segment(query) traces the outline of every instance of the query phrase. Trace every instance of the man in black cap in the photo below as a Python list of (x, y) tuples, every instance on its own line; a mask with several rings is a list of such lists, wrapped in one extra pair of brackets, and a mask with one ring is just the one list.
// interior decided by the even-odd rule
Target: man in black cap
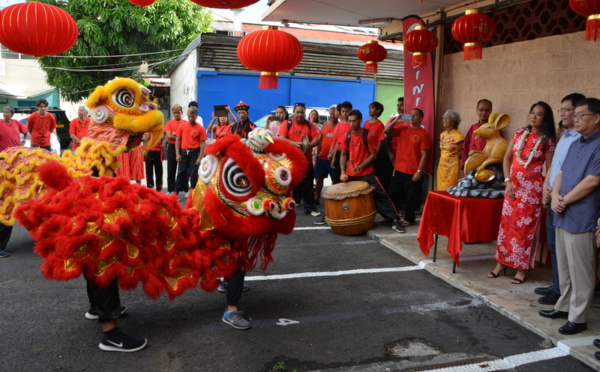
[(246, 104), (241, 101), (234, 108), (237, 113), (239, 120), (238, 122), (232, 125), (232, 133), (238, 135), (242, 138), (248, 138), (248, 133), (255, 129), (255, 124), (251, 122), (248, 118), (248, 111), (250, 107)]

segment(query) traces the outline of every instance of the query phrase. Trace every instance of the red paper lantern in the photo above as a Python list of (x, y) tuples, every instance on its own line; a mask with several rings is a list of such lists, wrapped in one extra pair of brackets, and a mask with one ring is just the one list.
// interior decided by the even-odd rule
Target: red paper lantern
[(153, 4), (156, 0), (130, 0), (128, 1), (134, 5), (142, 7), (148, 6)]
[(5, 8), (0, 13), (0, 44), (15, 52), (38, 57), (60, 54), (70, 49), (77, 42), (78, 30), (76, 22), (69, 13), (55, 6), (36, 2), (15, 4)]
[(412, 60), (412, 66), (415, 67), (419, 66), (426, 67), (428, 54), (434, 51), (438, 45), (438, 37), (424, 26), (416, 26), (414, 29), (406, 34), (404, 40), (404, 46), (408, 51), (413, 53)]
[(299, 40), (295, 37), (287, 32), (281, 31), (276, 26), (264, 26), (263, 30), (253, 32), (248, 34), (241, 39), (238, 45), (237, 50), (238, 58), (243, 65), (252, 70), (261, 71), (259, 89), (276, 89), (278, 81), (278, 72), (288, 71), (293, 69), (302, 61), (303, 55), (303, 47)]
[(482, 59), (482, 43), (483, 43), (491, 39), (495, 32), (495, 25), (492, 19), (484, 14), (480, 14), (478, 9), (466, 10), (465, 15), (457, 19), (453, 24), (451, 30), (454, 38), (464, 44), (464, 60), (477, 59)]
[(365, 73), (377, 73), (378, 69), (377, 67), (377, 63), (383, 61), (387, 57), (387, 53), (386, 49), (382, 46), (377, 43), (379, 42), (375, 40), (371, 40), (366, 44), (362, 46), (358, 49), (357, 54), (358, 58), (365, 62), (366, 62), (365, 69)]
[(258, 0), (189, 0), (201, 6), (209, 8), (234, 9), (236, 9), (248, 6), (258, 2)]
[(586, 40), (592, 40), (592, 38), (595, 42), (600, 35), (600, 0), (570, 0), (569, 4), (571, 8), (574, 12), (587, 18), (586, 27)]

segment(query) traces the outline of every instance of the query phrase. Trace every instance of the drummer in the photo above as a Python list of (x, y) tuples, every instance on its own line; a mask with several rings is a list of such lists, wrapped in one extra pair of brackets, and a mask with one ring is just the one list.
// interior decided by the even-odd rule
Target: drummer
[(353, 110), (349, 112), (348, 120), (351, 128), (340, 142), (341, 156), (340, 163), (341, 173), (340, 182), (355, 181), (363, 181), (368, 183), (374, 187), (373, 194), (376, 208), (386, 221), (393, 221), (392, 229), (403, 234), (405, 230), (400, 222), (400, 218), (398, 214), (394, 209), (393, 205), (390, 199), (386, 194), (374, 174), (374, 162), (377, 156), (378, 139), (367, 130), (361, 127), (363, 116), (359, 110)]

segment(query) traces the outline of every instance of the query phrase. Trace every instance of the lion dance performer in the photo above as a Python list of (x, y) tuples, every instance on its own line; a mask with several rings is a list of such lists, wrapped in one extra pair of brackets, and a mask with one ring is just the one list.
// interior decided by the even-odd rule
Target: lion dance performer
[[(160, 130), (143, 119), (153, 112), (147, 100), (134, 94), (130, 99), (118, 100), (128, 93), (116, 84), (106, 91), (108, 95), (92, 95), (87, 103), (92, 109), (92, 118), (100, 127), (90, 133), (92, 142), (97, 146), (102, 144), (112, 157), (100, 157), (93, 167), (98, 172), (76, 173), (60, 158), (46, 160), (34, 168), (39, 184), (44, 190), (15, 209), (14, 214), (36, 241), (35, 251), (44, 258), (42, 273), (47, 279), (66, 280), (85, 275), (91, 302), (104, 330), (100, 349), (108, 351), (135, 351), (146, 347), (146, 339), (125, 335), (116, 325), (116, 320), (123, 311), (118, 299), (118, 289), (131, 289), (140, 284), (149, 298), (157, 298), (165, 291), (171, 300), (188, 289), (199, 286), (208, 291), (215, 290), (223, 276), (228, 277), (241, 268), (244, 272), (253, 269), (260, 259), (262, 270), (272, 261), (271, 254), (278, 234), (292, 232), (295, 221), (294, 203), (289, 191), (301, 180), (308, 167), (300, 151), (281, 140), (273, 140), (267, 130), (257, 129), (245, 142), (233, 135), (208, 147), (200, 169), (201, 180), (188, 198), (186, 210), (181, 207), (177, 199), (136, 184), (131, 184), (125, 178), (109, 176), (114, 168), (107, 165), (119, 151), (123, 151), (145, 132), (160, 134)], [(141, 111), (137, 116), (114, 106), (117, 101), (124, 107)], [(128, 124), (118, 118), (121, 114), (131, 116)], [(97, 119), (114, 128), (112, 132), (98, 123)]]

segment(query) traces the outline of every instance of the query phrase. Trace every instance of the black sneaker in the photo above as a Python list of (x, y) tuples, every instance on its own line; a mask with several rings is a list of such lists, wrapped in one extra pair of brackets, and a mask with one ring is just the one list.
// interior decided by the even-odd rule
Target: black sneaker
[(104, 351), (133, 352), (138, 351), (144, 348), (147, 344), (147, 338), (139, 338), (130, 336), (124, 333), (119, 329), (119, 328), (115, 328), (103, 333), (102, 341), (99, 345), (99, 348)]
[(404, 227), (402, 226), (401, 221), (395, 221), (392, 226), (392, 229), (397, 232), (400, 233), (405, 233), (406, 231)]
[(325, 220), (325, 216), (323, 214), (321, 217), (314, 221), (314, 224), (317, 225), (323, 225), (327, 224)]
[[(87, 313), (86, 311), (85, 317), (86, 319), (93, 320), (98, 320), (99, 316), (97, 311), (95, 307), (90, 307), (90, 308)], [(122, 306), (120, 309), (120, 313), (119, 317), (122, 317), (127, 311), (127, 306)]]

